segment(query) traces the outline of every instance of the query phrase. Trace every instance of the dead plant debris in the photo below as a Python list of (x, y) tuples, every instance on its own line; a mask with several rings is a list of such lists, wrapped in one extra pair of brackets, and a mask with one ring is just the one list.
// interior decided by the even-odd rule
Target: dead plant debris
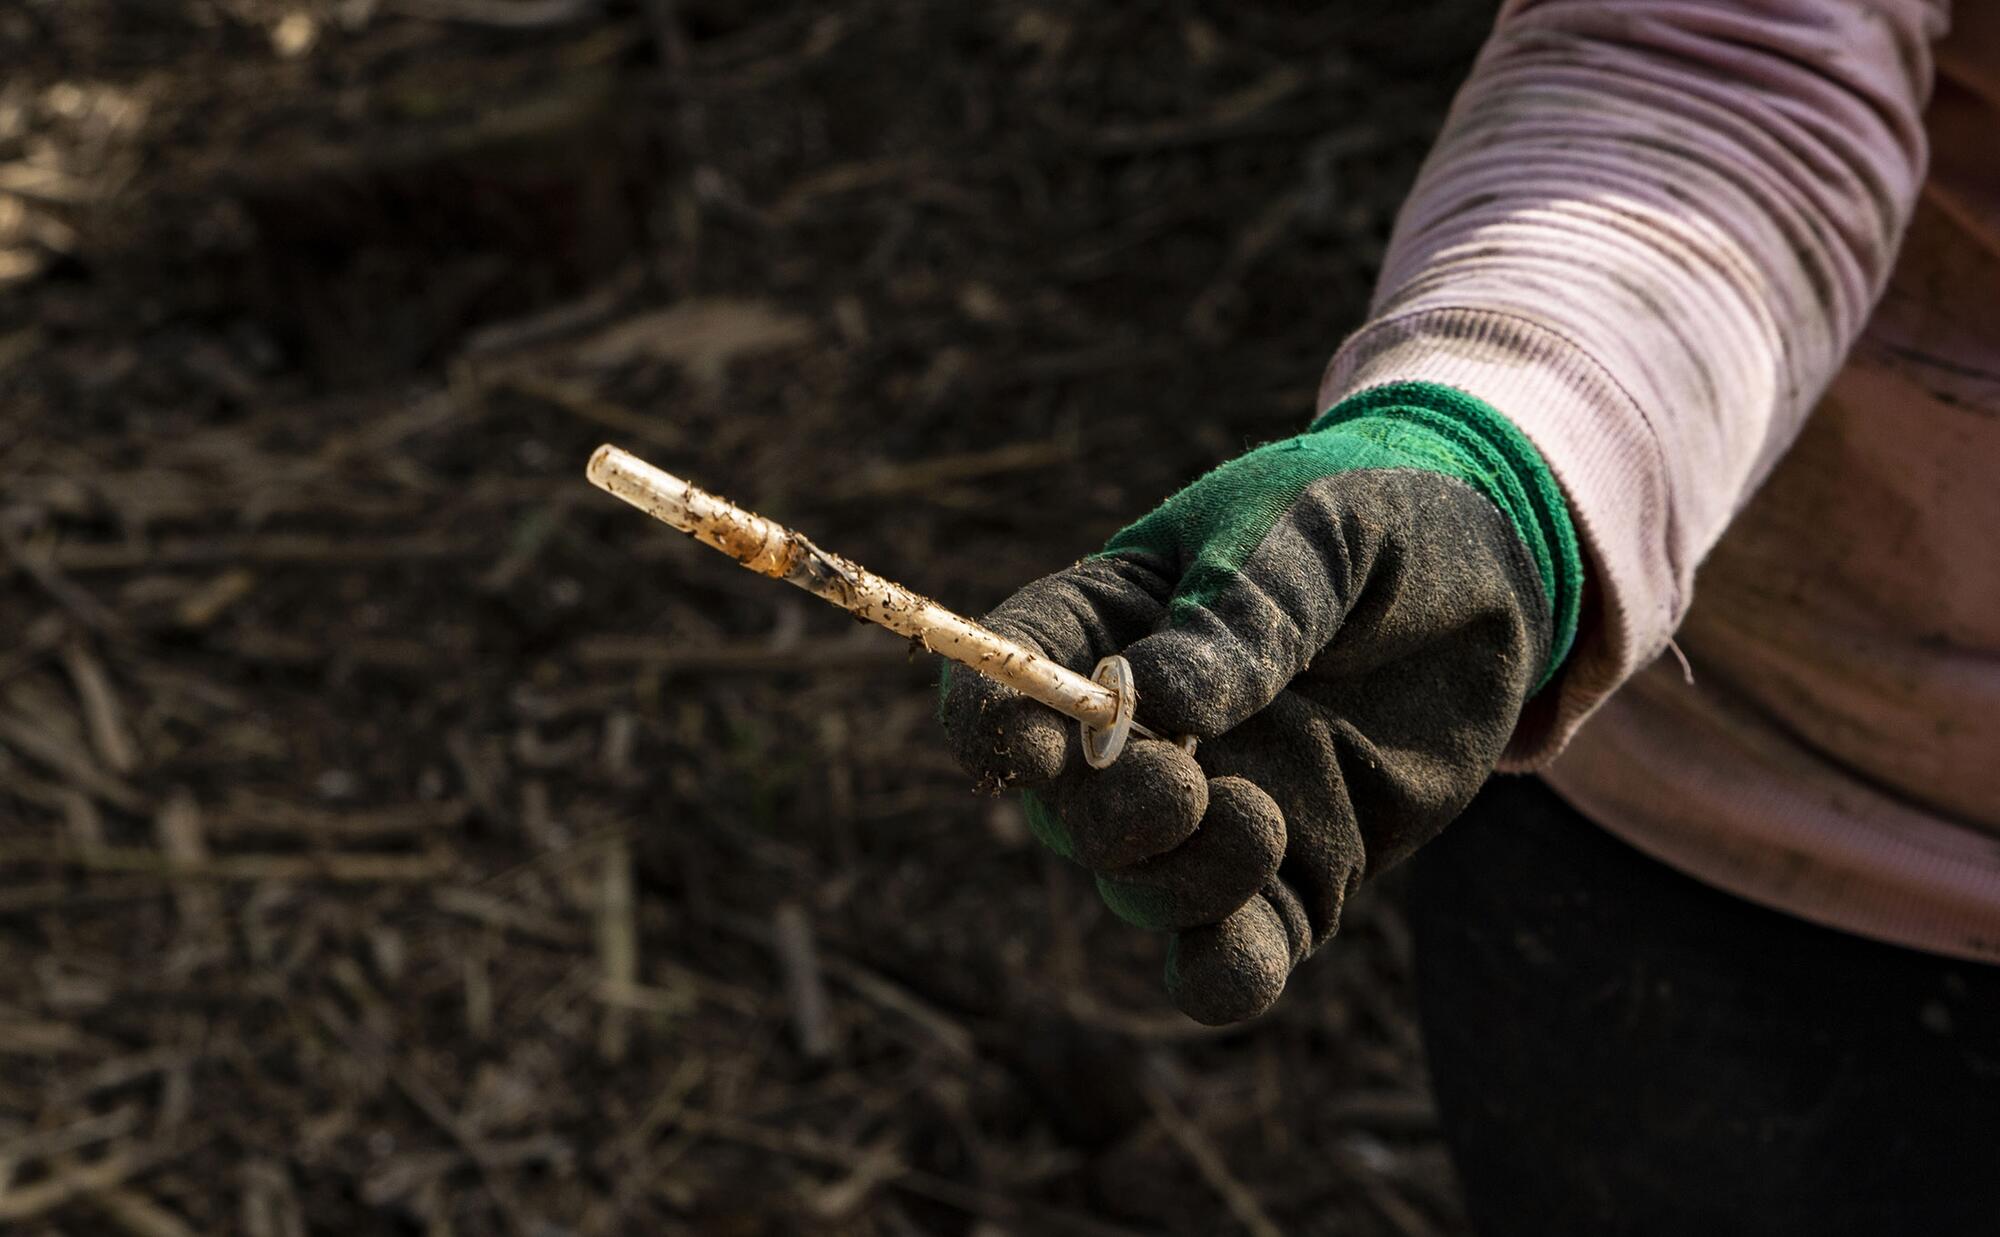
[(1175, 1017), (1158, 991), (1159, 944), (1112, 923), (1086, 886), (949, 765), (931, 721), (933, 663), (635, 519), (582, 484), (576, 466), (608, 431), (968, 613), (1075, 557), (1212, 461), (1304, 421), (1321, 364), (1360, 313), (1391, 217), (1487, 18), (1489, 3), (931, 4), (916, 0), (68, 0), (0, 7), (0, 754), (0, 1228), (29, 1237), (77, 1234), (1046, 1234), (1281, 1232), (1404, 1237), (1462, 1232), (1420, 1074), (1401, 921), (1377, 896), (1264, 1023), (1217, 1034)]

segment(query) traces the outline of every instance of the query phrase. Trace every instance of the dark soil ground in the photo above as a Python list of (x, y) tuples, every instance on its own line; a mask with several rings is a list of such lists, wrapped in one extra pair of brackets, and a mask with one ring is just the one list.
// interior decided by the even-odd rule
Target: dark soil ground
[(1358, 319), (1395, 209), (1490, 14), (1481, 0), (1129, 4), (891, 0), (27, 0), (0, 8), (0, 1228), (19, 1234), (820, 1234), (1291, 1233), (1425, 1237), (1462, 1231), (1422, 1074), (1392, 876), (1267, 1019), (1220, 1033), (1180, 1020), (1158, 991), (1161, 943), (1110, 921), (1083, 878), (1033, 846), (1014, 802), (976, 797), (938, 744), (930, 714), (935, 664), (646, 521), (583, 484), (590, 449), (615, 440), (969, 612), (1073, 558), (1207, 465), (1305, 421), (1322, 363)]

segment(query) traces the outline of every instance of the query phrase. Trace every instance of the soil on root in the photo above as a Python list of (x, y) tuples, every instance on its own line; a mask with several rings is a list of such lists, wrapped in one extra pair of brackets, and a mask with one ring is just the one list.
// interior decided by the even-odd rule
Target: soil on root
[(1014, 802), (975, 797), (938, 742), (930, 659), (677, 539), (585, 485), (580, 468), (599, 441), (618, 441), (967, 613), (1081, 554), (1203, 467), (1305, 422), (1322, 363), (1360, 314), (1391, 218), (1487, 19), (1486, 3), (1144, 4), (474, 0), (68, 0), (0, 13), (0, 550), (0, 1130), (9, 1232), (483, 1233), (1218, 1233), (1450, 1234), (1461, 1229), (1420, 1070), (1401, 921), (1378, 890), (1266, 1020), (1218, 1034), (1174, 1015), (1159, 989), (1162, 944), (1112, 922), (1083, 878), (1036, 848)]

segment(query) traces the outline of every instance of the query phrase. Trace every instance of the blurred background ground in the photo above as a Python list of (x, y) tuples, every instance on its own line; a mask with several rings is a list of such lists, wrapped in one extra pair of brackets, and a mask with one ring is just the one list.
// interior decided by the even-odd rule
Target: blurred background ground
[(1423, 1081), (1392, 876), (1266, 1020), (1219, 1033), (1180, 1020), (1159, 995), (1160, 943), (1110, 921), (1082, 877), (1036, 850), (1012, 801), (976, 798), (934, 739), (928, 665), (895, 641), (693, 548), (583, 484), (588, 451), (613, 439), (970, 612), (1079, 555), (1204, 466), (1303, 422), (1324, 360), (1358, 317), (1394, 211), (1490, 14), (1483, 0), (965, 5), (903, 0), (18, 0), (0, 11), (0, 1229), (23, 1234), (964, 1234), (1273, 1232), (1433, 1237), (1462, 1231)]

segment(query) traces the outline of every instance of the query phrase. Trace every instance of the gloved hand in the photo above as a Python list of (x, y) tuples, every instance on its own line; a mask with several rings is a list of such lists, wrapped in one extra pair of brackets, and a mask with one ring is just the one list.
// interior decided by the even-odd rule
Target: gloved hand
[(1257, 449), (1213, 471), (1116, 536), (1099, 555), (1025, 586), (985, 618), (992, 627), (1087, 675), (1101, 657), (1122, 652), (1135, 673), (1139, 720), (1158, 733), (1197, 737), (1193, 756), (1170, 742), (1134, 740), (1107, 770), (1086, 767), (1075, 723), (999, 684), (964, 671), (947, 677), (940, 712), (955, 755), (984, 785), (1029, 787), (1028, 819), (1041, 842), (1094, 872), (1101, 897), (1121, 919), (1172, 934), (1165, 983), (1178, 1008), (1205, 1024), (1240, 1021), (1270, 1006), (1296, 964), (1336, 932), (1343, 903), (1363, 877), (1398, 862), (1446, 826), (1489, 776), (1529, 695), (1555, 672), (1575, 632), (1583, 573), (1565, 500), (1532, 444), (1492, 408), (1449, 387), (1406, 382), (1361, 393), (1326, 413), (1308, 433)]

